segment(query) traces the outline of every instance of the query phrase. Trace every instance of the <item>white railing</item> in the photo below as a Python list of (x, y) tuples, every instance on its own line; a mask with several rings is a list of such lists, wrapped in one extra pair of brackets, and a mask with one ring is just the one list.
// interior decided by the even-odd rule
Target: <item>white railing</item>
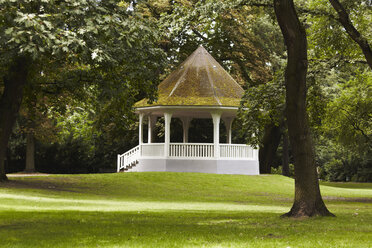
[(138, 162), (138, 160), (140, 157), (140, 146), (136, 146), (136, 147), (130, 150), (123, 154), (122, 155), (118, 154), (117, 159), (117, 172), (118, 172), (123, 169), (125, 170), (127, 168), (134, 165)]
[(252, 160), (255, 156), (254, 150), (250, 146), (246, 145), (234, 144), (220, 144), (220, 157), (227, 158), (252, 158)]
[(169, 156), (172, 157), (180, 157), (182, 158), (189, 157), (196, 158), (194, 157), (203, 158), (214, 157), (214, 145), (212, 144), (205, 144), (185, 143), (171, 143), (169, 149)]
[(142, 144), (141, 147), (141, 156), (148, 157), (163, 157), (164, 155), (164, 144), (162, 143), (151, 143), (149, 144)]

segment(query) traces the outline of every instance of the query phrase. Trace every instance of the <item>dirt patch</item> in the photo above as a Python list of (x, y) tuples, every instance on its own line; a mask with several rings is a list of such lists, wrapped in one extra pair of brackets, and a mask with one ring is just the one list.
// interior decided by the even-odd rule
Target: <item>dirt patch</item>
[(351, 198), (342, 197), (326, 196), (322, 196), (323, 200), (336, 201), (342, 201), (351, 202), (368, 203), (372, 203), (372, 198), (364, 198), (358, 197), (360, 198), (355, 198), (351, 197)]
[(2, 184), (1, 183), (1, 187), (6, 188), (30, 189), (37, 189), (48, 190), (64, 192), (70, 192), (79, 193), (79, 191), (75, 190), (69, 189), (69, 183), (68, 183), (61, 181), (49, 181), (39, 180), (33, 177), (31, 181), (29, 176), (27, 180), (18, 179), (18, 178), (23, 176), (15, 176), (16, 180), (10, 180)]
[(266, 235), (265, 234), (264, 238), (275, 239), (280, 239), (284, 237), (284, 236), (272, 234), (270, 233)]

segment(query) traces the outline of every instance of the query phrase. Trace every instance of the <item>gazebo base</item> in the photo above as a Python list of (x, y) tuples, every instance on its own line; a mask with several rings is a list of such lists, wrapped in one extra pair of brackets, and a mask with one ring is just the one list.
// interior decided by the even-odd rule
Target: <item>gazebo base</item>
[(227, 174), (259, 175), (259, 164), (257, 160), (247, 159), (210, 159), (212, 158), (204, 159), (183, 159), (179, 158), (175, 159), (169, 158), (140, 158), (137, 165), (129, 169), (128, 172), (162, 171), (163, 172), (197, 172), (204, 173)]

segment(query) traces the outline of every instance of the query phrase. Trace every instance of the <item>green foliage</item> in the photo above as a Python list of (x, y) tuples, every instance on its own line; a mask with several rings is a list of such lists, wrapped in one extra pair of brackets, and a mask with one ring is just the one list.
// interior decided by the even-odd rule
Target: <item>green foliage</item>
[(321, 179), (329, 181), (343, 181), (366, 182), (370, 182), (372, 179), (372, 160), (371, 153), (366, 152), (363, 154), (358, 153), (341, 145), (341, 144), (323, 140), (323, 144), (319, 144), (317, 147), (317, 163), (320, 165), (319, 176)]
[(62, 142), (50, 144), (38, 142), (36, 145), (36, 152), (35, 156), (36, 164), (35, 166), (37, 171), (47, 173), (87, 173), (98, 172), (99, 167), (95, 163), (90, 144), (88, 143), (80, 137), (76, 138), (69, 137)]
[(325, 132), (330, 135), (336, 138), (338, 142), (349, 149), (362, 154), (365, 152), (372, 152), (372, 72), (356, 72), (355, 77), (343, 85), (339, 85), (340, 94), (329, 103), (326, 116), (324, 123)]
[[(95, 114), (90, 112), (85, 109), (81, 108), (69, 109), (64, 116), (57, 118), (57, 126), (60, 130), (58, 134), (58, 137), (62, 143), (66, 140), (73, 139), (81, 140), (89, 146), (92, 152), (94, 148), (94, 143), (91, 142), (94, 141), (94, 136), (100, 135), (93, 129), (93, 122), (89, 115)], [(90, 158), (90, 156), (87, 157)]]
[(167, 41), (164, 45), (168, 52), (171, 65), (176, 65), (194, 50), (198, 45), (202, 44), (223, 67), (230, 72), (237, 81), (243, 85), (245, 81), (251, 84), (264, 82), (271, 79), (271, 67), (276, 67), (276, 59), (283, 54), (284, 48), (279, 30), (274, 26), (272, 18), (259, 8), (253, 8), (240, 1), (232, 1), (182, 1), (178, 2), (162, 1), (167, 3), (161, 9), (154, 4), (155, 1), (145, 6), (159, 15), (160, 22), (166, 35), (165, 38)]
[[(275, 167), (271, 167), (271, 174), (283, 175), (282, 174), (282, 166), (280, 166), (276, 168)], [(289, 164), (289, 177), (294, 177), (294, 166), (293, 164)]]
[(372, 124), (372, 95), (371, 72), (367, 71), (364, 72), (356, 71), (353, 77), (348, 81), (335, 85), (332, 97), (328, 102), (320, 131), (323, 135), (318, 141), (317, 153), (318, 155), (318, 163), (321, 168), (320, 177), (326, 180), (337, 181), (372, 181), (372, 144), (371, 142), (372, 132), (371, 128)]
[(248, 143), (256, 146), (261, 144), (265, 130), (265, 126), (271, 123), (279, 125), (283, 118), (283, 114), (285, 106), (285, 96), (284, 79), (282, 73), (278, 73), (274, 78), (274, 80), (257, 86), (248, 88), (245, 93), (242, 99), (238, 115), (242, 123), (241, 135), (245, 135), (247, 144)]
[(86, 99), (84, 92), (85, 88), (95, 84), (95, 89), (100, 92), (100, 101), (107, 107), (121, 105), (121, 109), (127, 113), (131, 111), (131, 107), (139, 95), (146, 96), (150, 99), (154, 99), (158, 75), (164, 63), (164, 54), (157, 46), (160, 35), (156, 28), (156, 23), (150, 21), (135, 11), (130, 11), (122, 1), (113, 0), (105, 1), (85, 0), (58, 1), (50, 0), (28, 1), (7, 1), (3, 0), (0, 12), (0, 68), (8, 69), (13, 59), (17, 57), (29, 57), (33, 58), (32, 67), (29, 77), (29, 83), (36, 85), (30, 93), (41, 92), (58, 95), (57, 100), (52, 103), (62, 108), (66, 106), (66, 102), (60, 100), (67, 94), (72, 95), (81, 99)]
[[(90, 98), (96, 102), (89, 102), (87, 98), (84, 102), (80, 101), (71, 101), (65, 112), (60, 114), (54, 113), (56, 130), (58, 130), (56, 135), (58, 139), (54, 142), (39, 142), (37, 148), (37, 170), (50, 173), (77, 173), (96, 172), (107, 169), (112, 171), (116, 164), (116, 155), (133, 147), (137, 142), (137, 132), (134, 120), (126, 118), (129, 116), (123, 114), (123, 120), (116, 120), (112, 117), (118, 116), (109, 112), (104, 115), (111, 119), (103, 119), (103, 114), (97, 111), (102, 109), (102, 102), (96, 100), (96, 91), (92, 89), (86, 89)], [(116, 125), (120, 123), (123, 125)]]
[[(304, 6), (308, 7), (314, 14), (306, 13), (306, 21), (308, 25), (307, 34), (308, 32), (308, 37), (309, 47), (315, 57), (319, 59), (323, 59), (327, 60), (336, 58), (340, 61), (345, 60), (352, 62), (359, 61), (365, 61), (362, 51), (359, 47), (349, 36), (337, 19), (337, 13), (331, 5), (328, 0), (314, 0), (303, 2)], [(342, 5), (346, 8), (350, 16), (351, 21), (360, 33), (369, 40), (372, 38), (371, 19), (372, 14), (369, 1), (363, 0), (358, 0), (356, 1), (340, 1)]]
[(35, 59), (46, 59), (50, 56), (58, 58), (67, 56), (71, 61), (89, 61), (97, 63), (118, 62), (127, 56), (121, 50), (124, 46), (128, 49), (145, 46), (148, 39), (156, 38), (156, 34), (142, 21), (121, 5), (119, 1), (111, 0), (102, 2), (89, 0), (83, 1), (78, 0), (64, 1), (45, 0), (33, 1), (17, 1), (1, 0), (2, 7), (0, 15), (2, 21), (1, 30), (1, 50), (5, 52), (2, 56), (29, 55)]
[[(165, 61), (164, 53), (157, 44), (161, 36), (157, 28), (157, 23), (149, 19), (134, 9), (128, 8), (130, 1), (110, 0), (106, 1), (84, 0), (55, 1), (51, 0), (22, 1), (0, 0), (0, 93), (3, 87), (3, 77), (8, 71), (13, 60), (19, 57), (30, 58), (32, 62), (28, 76), (23, 109), (24, 115), (35, 124), (41, 123), (48, 124), (43, 131), (37, 131), (35, 127), (26, 127), (38, 133), (40, 158), (48, 153), (48, 149), (53, 146), (54, 152), (60, 153), (60, 158), (43, 159), (40, 163), (48, 164), (51, 169), (53, 164), (65, 160), (70, 156), (75, 156), (71, 147), (80, 152), (72, 165), (65, 166), (77, 169), (96, 162), (96, 166), (100, 167), (114, 164), (116, 153), (121, 152), (133, 144), (126, 135), (134, 133), (129, 129), (134, 124), (133, 104), (143, 97), (154, 99), (159, 76)], [(40, 136), (56, 128), (53, 122), (57, 116), (61, 116), (58, 120), (59, 136), (58, 144), (52, 139), (47, 140)], [(82, 111), (73, 112), (80, 106)], [(32, 117), (32, 112), (38, 113)], [(62, 148), (67, 148), (65, 153)], [(101, 156), (106, 151), (107, 155)]]

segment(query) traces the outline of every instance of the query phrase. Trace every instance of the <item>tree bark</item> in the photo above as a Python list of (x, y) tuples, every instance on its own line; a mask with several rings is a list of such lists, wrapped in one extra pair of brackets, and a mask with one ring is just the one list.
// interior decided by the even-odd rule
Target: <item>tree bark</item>
[(25, 172), (35, 172), (35, 161), (34, 157), (35, 151), (35, 147), (34, 136), (32, 132), (28, 132), (26, 138), (26, 161)]
[(262, 145), (259, 150), (259, 156), (260, 174), (270, 174), (271, 172), (271, 167), (275, 158), (276, 153), (280, 142), (281, 134), (281, 126), (276, 126), (273, 122), (265, 127), (264, 137), (263, 138)]
[(0, 181), (4, 181), (7, 180), (5, 169), (5, 163), (4, 163), (8, 142), (15, 122), (17, 117), (22, 100), (23, 92), (23, 88), (26, 83), (29, 70), (30, 62), (27, 58), (22, 57), (18, 57), (10, 67), (7, 74), (4, 78), (4, 91), (0, 101), (0, 167)]
[(282, 175), (285, 176), (289, 177), (290, 176), (289, 165), (289, 146), (288, 135), (286, 131), (283, 131), (282, 139), (283, 143), (282, 141), (283, 148), (282, 153)]
[(360, 46), (370, 68), (372, 69), (372, 51), (367, 39), (360, 34), (357, 30), (352, 23), (346, 10), (341, 3), (337, 0), (329, 0), (329, 1), (338, 14), (338, 19), (337, 19), (342, 25), (351, 38)]
[(297, 217), (326, 216), (333, 216), (326, 207), (321, 197), (315, 162), (315, 152), (309, 126), (306, 108), (306, 94), (307, 54), (307, 42), (305, 29), (300, 22), (294, 7), (293, 0), (274, 0), (274, 10), (286, 44), (287, 50), (287, 65), (285, 73), (286, 95), (286, 113), (289, 136), (294, 158), (295, 180), (295, 197), (293, 205), (290, 211), (282, 216), (285, 217)]

